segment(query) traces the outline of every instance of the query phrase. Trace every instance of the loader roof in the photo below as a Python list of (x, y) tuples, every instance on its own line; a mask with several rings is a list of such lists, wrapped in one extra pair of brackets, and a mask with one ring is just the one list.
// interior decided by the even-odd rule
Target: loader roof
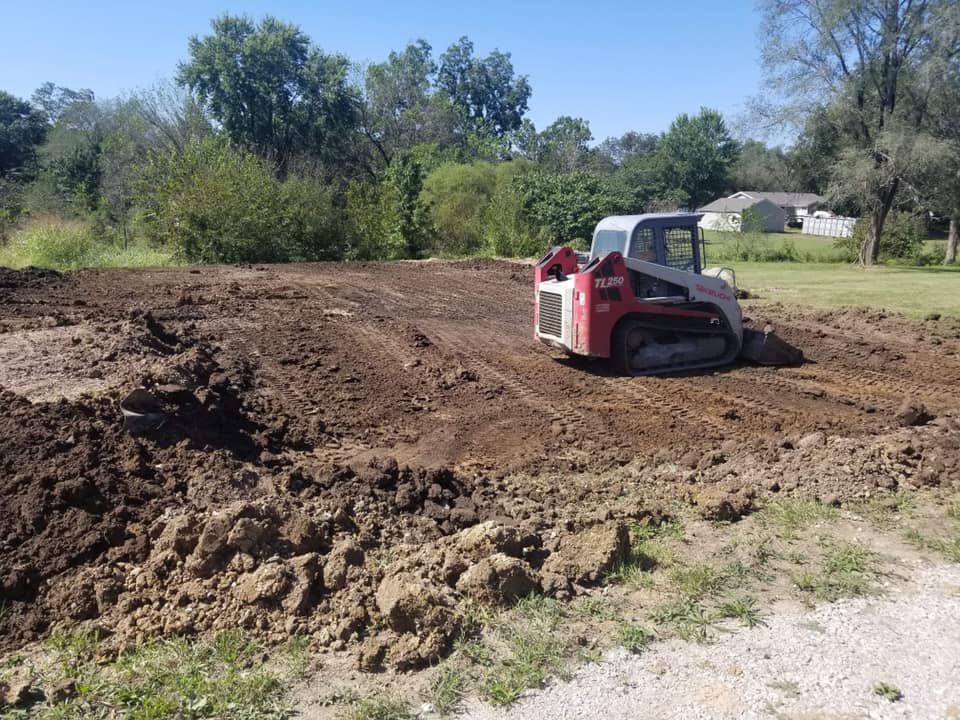
[(672, 221), (679, 221), (678, 224), (689, 225), (695, 225), (703, 215), (699, 213), (648, 213), (635, 215), (613, 216), (604, 218), (597, 225), (594, 232), (601, 230), (621, 230), (631, 234), (635, 227), (641, 224), (666, 224)]

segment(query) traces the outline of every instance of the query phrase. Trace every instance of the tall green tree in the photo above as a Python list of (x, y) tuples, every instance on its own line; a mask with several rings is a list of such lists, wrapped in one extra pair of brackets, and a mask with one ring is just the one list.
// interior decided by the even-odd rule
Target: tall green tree
[(396, 152), (409, 149), (422, 144), (434, 144), (440, 147), (449, 146), (455, 142), (455, 131), (463, 118), (447, 96), (434, 92), (433, 84), (437, 69), (431, 55), (431, 46), (422, 39), (407, 46), (402, 52), (391, 52), (386, 61), (369, 65), (365, 71), (363, 100), (360, 106), (360, 130), (374, 150), (369, 169), (374, 176), (377, 169), (388, 166)]
[(696, 208), (722, 195), (730, 188), (732, 168), (738, 157), (740, 147), (731, 136), (720, 113), (703, 107), (699, 114), (692, 117), (684, 113), (677, 117), (657, 144), (656, 159), (663, 193), (685, 198), (691, 207)]
[[(911, 184), (905, 173), (915, 164), (909, 153), (922, 148), (908, 141), (909, 136), (924, 132), (942, 66), (954, 61), (960, 51), (960, 11), (955, 0), (763, 0), (763, 57), (771, 86), (786, 99), (792, 113), (817, 112), (828, 106), (835, 117), (845, 151), (835, 170), (835, 195), (857, 194), (870, 223), (858, 256), (861, 264), (873, 264), (879, 257), (883, 224), (905, 186)], [(857, 166), (857, 173), (846, 172), (852, 162)], [(865, 183), (870, 192), (860, 192)]]
[(322, 53), (299, 27), (268, 16), (255, 25), (250, 19), (226, 14), (212, 21), (212, 34), (202, 38), (194, 36), (189, 39), (190, 60), (179, 65), (177, 80), (191, 89), (234, 142), (273, 162), (282, 173), (291, 157), (300, 152), (307, 152), (333, 160), (341, 157), (345, 140), (355, 127), (358, 119), (356, 91), (347, 83), (349, 63), (345, 57)]
[(37, 148), (43, 141), (47, 127), (45, 117), (43, 113), (31, 107), (29, 103), (0, 90), (0, 178), (22, 171), (34, 162)]
[(474, 57), (474, 44), (464, 35), (441, 55), (436, 85), (463, 113), (469, 125), (467, 129), (486, 135), (502, 137), (511, 131), (518, 129), (528, 108), (528, 101), (532, 91), (526, 76), (516, 76), (510, 54), (494, 50), (485, 58)]
[(761, 141), (747, 140), (741, 146), (739, 156), (731, 171), (731, 179), (733, 186), (740, 190), (775, 191), (797, 192), (804, 190), (796, 176), (789, 155), (778, 147), (769, 147)]

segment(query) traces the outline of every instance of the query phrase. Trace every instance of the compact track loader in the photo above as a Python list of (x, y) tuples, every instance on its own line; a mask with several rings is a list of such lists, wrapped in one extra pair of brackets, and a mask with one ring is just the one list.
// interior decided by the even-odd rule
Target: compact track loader
[(704, 249), (698, 227), (699, 213), (611, 216), (597, 223), (589, 256), (580, 256), (569, 247), (554, 247), (535, 267), (535, 337), (570, 354), (611, 359), (621, 371), (634, 375), (668, 374), (728, 365), (740, 357), (765, 365), (790, 365), (802, 362), (802, 352), (781, 340), (769, 326), (762, 331), (744, 329), (741, 310), (736, 297), (734, 272), (726, 268), (704, 269)]

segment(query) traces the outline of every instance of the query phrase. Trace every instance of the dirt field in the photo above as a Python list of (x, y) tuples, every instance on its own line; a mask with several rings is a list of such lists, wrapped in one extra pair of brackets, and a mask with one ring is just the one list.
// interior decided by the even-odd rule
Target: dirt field
[[(803, 367), (774, 369), (743, 366), (688, 377), (623, 379), (598, 364), (570, 362), (532, 340), (530, 268), (495, 260), (81, 272), (63, 276), (33, 271), (0, 271), (0, 486), (5, 510), (0, 516), (0, 645), (13, 647), (75, 622), (95, 623), (119, 645), (147, 636), (240, 626), (274, 641), (296, 633), (333, 648), (356, 647), (359, 667), (415, 667), (441, 654), (458, 628), (458, 605), (464, 597), (498, 603), (537, 588), (561, 597), (598, 577), (624, 550), (623, 522), (660, 517), (669, 501), (690, 501), (707, 517), (733, 518), (767, 494), (800, 493), (835, 502), (876, 492), (952, 482), (960, 475), (960, 319), (912, 321), (871, 311), (746, 306), (755, 325), (769, 321), (810, 359)], [(160, 428), (135, 434), (125, 431), (117, 400), (139, 385), (150, 389), (166, 419)]]

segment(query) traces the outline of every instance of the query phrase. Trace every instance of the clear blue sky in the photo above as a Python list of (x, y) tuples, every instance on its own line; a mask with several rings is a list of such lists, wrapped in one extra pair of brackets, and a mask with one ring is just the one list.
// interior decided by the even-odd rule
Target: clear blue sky
[(72, 88), (88, 87), (105, 99), (174, 75), (177, 63), (186, 58), (188, 36), (208, 33), (210, 18), (228, 12), (259, 17), (267, 13), (298, 24), (323, 50), (342, 52), (357, 62), (376, 61), (420, 36), (430, 42), (436, 56), (461, 35), (470, 36), (479, 55), (496, 48), (511, 53), (517, 73), (528, 75), (533, 89), (529, 116), (540, 130), (561, 114), (587, 118), (597, 141), (629, 130), (662, 131), (679, 112), (696, 112), (701, 105), (720, 109), (732, 124), (744, 109), (745, 100), (759, 90), (757, 35), (758, 16), (751, 1), (671, 0), (656, 2), (474, 0), (468, 3), (437, 0), (397, 2), (366, 0), (296, 2), (220, 1), (119, 2), (60, 0), (0, 0), (0, 88), (26, 99), (44, 80)]

